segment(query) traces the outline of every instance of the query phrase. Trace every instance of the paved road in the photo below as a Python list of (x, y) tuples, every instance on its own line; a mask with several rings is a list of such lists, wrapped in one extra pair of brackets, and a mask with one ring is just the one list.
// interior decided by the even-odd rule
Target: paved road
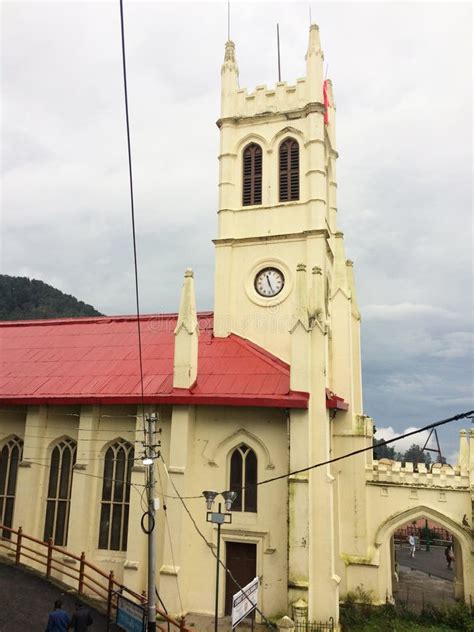
[[(69, 613), (73, 612), (76, 598), (74, 593), (50, 583), (43, 577), (24, 568), (0, 562), (0, 632), (44, 632), (46, 625), (49, 611), (53, 609), (55, 599), (62, 599), (64, 609)], [(186, 625), (194, 629), (198, 632), (211, 632), (215, 629), (213, 617), (189, 614), (186, 618)], [(102, 614), (91, 608), (94, 624), (89, 628), (91, 632), (106, 632), (106, 617)], [(228, 632), (231, 626), (229, 616), (219, 620), (219, 632)], [(245, 621), (240, 625), (238, 629), (251, 630), (251, 625)], [(255, 624), (255, 632), (263, 630), (265, 626)]]
[[(46, 625), (49, 611), (53, 609), (55, 600), (61, 599), (65, 610), (70, 614), (74, 612), (75, 598), (74, 593), (70, 593), (50, 583), (40, 576), (12, 565), (0, 563), (0, 632), (44, 632)], [(106, 618), (98, 612), (91, 609), (94, 624), (90, 628), (91, 632), (106, 632)]]
[[(418, 570), (433, 576), (448, 580), (454, 580), (455, 574), (455, 570), (448, 570), (444, 553), (444, 547), (435, 546), (431, 546), (429, 552), (422, 550), (416, 550), (414, 559), (410, 557), (409, 546), (404, 544), (402, 549), (397, 545), (395, 550), (396, 554), (396, 558), (399, 564), (410, 568), (413, 570)], [(452, 567), (455, 568), (455, 561)]]

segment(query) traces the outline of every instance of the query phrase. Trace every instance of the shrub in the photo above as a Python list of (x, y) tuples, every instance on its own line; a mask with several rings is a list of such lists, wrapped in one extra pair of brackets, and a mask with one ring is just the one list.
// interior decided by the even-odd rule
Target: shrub
[(453, 604), (447, 604), (437, 607), (432, 604), (427, 604), (423, 610), (422, 617), (423, 621), (431, 621), (435, 623), (443, 624), (453, 629), (463, 632), (469, 632), (473, 629), (474, 623), (474, 619), (467, 605), (461, 602)]

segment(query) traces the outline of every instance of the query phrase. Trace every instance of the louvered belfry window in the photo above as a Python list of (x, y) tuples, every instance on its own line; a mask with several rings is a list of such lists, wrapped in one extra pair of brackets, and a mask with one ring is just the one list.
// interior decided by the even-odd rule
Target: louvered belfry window
[(257, 205), (262, 203), (262, 149), (257, 143), (251, 143), (244, 149), (243, 156), (243, 205)]
[(101, 509), (99, 539), (99, 549), (105, 549), (126, 551), (127, 547), (131, 476), (134, 459), (134, 447), (129, 443), (120, 439), (107, 449), (105, 456)]
[(299, 200), (300, 189), (299, 182), (299, 146), (296, 140), (289, 138), (283, 141), (280, 146), (279, 157), (279, 198), (281, 202)]
[[(8, 527), (12, 527), (18, 468), (18, 465), (21, 459), (23, 443), (19, 437), (14, 437), (6, 443), (0, 451), (0, 523)], [(9, 531), (4, 530), (2, 535), (0, 531), (0, 537), (10, 539), (11, 535)]]
[(46, 501), (46, 513), (44, 535), (44, 540), (52, 539), (55, 545), (63, 546), (67, 544), (68, 527), (72, 486), (73, 468), (76, 460), (77, 444), (71, 439), (66, 438), (60, 441), (54, 448), (51, 454), (48, 494)]

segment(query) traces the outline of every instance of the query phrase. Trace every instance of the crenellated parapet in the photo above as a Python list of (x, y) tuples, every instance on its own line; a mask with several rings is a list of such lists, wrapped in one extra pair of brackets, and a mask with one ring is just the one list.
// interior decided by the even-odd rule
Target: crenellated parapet
[[(269, 89), (266, 85), (258, 85), (255, 90), (250, 92), (246, 89), (239, 87), (238, 80), (239, 75), (234, 42), (227, 41), (224, 62), (222, 67), (221, 118), (220, 125), (223, 119), (231, 119), (250, 118), (261, 115), (277, 114), (281, 116), (286, 114), (288, 118), (294, 118), (300, 116), (306, 116), (312, 112), (319, 112), (323, 115), (325, 108), (325, 98), (323, 94), (323, 63), (324, 57), (320, 41), (318, 25), (313, 24), (310, 28), (307, 53), (305, 57), (306, 63), (306, 76), (298, 79), (294, 85), (289, 85), (284, 81), (279, 81)], [(327, 106), (333, 110), (332, 87), (329, 85), (330, 100)], [(328, 124), (333, 122), (333, 112), (328, 113)]]
[[(258, 85), (255, 90), (250, 92), (246, 88), (238, 89), (236, 93), (234, 117), (250, 117), (265, 113), (276, 113), (283, 114), (287, 111), (292, 111), (304, 108), (310, 102), (307, 87), (307, 83), (305, 78), (301, 78), (297, 80), (295, 85), (289, 85), (284, 81), (279, 82), (273, 87), (269, 89), (266, 85)], [(322, 103), (320, 108), (322, 112)]]
[(386, 485), (395, 485), (428, 488), (459, 489), (468, 490), (470, 486), (469, 470), (459, 465), (454, 466), (437, 464), (430, 466), (424, 464), (404, 463), (387, 459), (374, 460), (374, 462), (366, 467), (366, 483), (380, 483)]

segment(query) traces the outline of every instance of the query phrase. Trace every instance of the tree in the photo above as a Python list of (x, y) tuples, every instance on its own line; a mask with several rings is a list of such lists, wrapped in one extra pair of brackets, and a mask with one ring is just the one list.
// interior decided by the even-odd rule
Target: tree
[(393, 460), (397, 460), (397, 455), (394, 447), (386, 445), (380, 445), (384, 443), (384, 439), (379, 439), (373, 438), (373, 455), (374, 459), (379, 460), (383, 458), (387, 458)]
[(19, 320), (97, 316), (102, 315), (90, 305), (78, 300), (74, 297), (66, 294), (41, 281), (24, 277), (14, 277), (6, 275), (0, 275), (0, 320)]
[(429, 452), (424, 452), (420, 446), (416, 444), (412, 444), (410, 448), (407, 450), (403, 456), (403, 461), (413, 463), (423, 463), (427, 465), (431, 464), (431, 456)]

